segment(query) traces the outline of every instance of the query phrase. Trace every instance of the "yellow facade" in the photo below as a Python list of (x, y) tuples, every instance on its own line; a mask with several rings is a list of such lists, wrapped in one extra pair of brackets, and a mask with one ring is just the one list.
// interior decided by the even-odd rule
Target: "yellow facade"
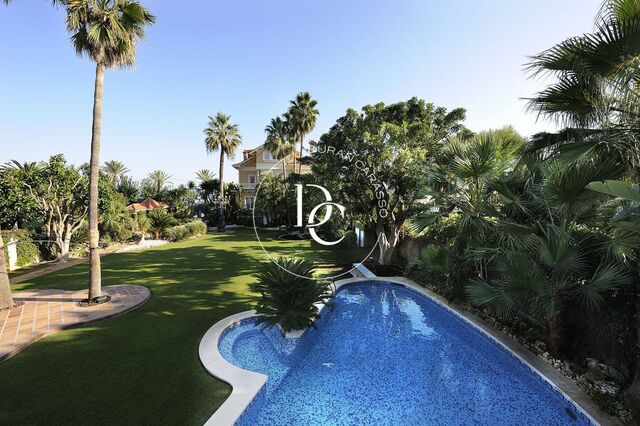
[[(299, 159), (299, 153), (293, 154), (284, 159), (280, 160), (275, 159), (271, 153), (265, 150), (264, 145), (252, 150), (247, 150), (243, 152), (244, 160), (232, 166), (239, 171), (239, 177), (238, 182), (242, 189), (239, 202), (242, 208), (252, 208), (255, 197), (255, 192), (261, 178), (269, 174), (280, 176), (283, 174), (283, 162), (285, 164), (287, 175), (294, 173), (294, 155)], [(310, 173), (311, 169), (308, 165), (302, 165), (302, 173)], [(296, 172), (298, 165), (296, 164)]]

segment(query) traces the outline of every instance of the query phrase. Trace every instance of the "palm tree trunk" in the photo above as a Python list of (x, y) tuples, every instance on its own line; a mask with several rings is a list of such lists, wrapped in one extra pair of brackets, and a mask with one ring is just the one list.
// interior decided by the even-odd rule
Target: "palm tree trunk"
[(0, 228), (0, 310), (5, 309), (9, 309), (14, 306), (14, 302), (11, 293), (10, 283), (7, 269), (5, 256), (4, 249), (4, 244)]
[(300, 150), (299, 155), (300, 153), (299, 163), (298, 168), (299, 166), (298, 173), (301, 174), (301, 170), (302, 164), (301, 160), (303, 155), (303, 144), (304, 136), (302, 136), (300, 140)]
[(219, 232), (225, 232), (224, 207), (224, 181), (223, 177), (224, 167), (224, 151), (221, 147), (220, 154), (219, 182), (219, 215), (217, 227)]
[(102, 295), (101, 286), (101, 269), (99, 248), (98, 211), (98, 189), (100, 162), (99, 158), (100, 152), (101, 131), (103, 86), (105, 69), (104, 64), (98, 62), (96, 65), (96, 71), (94, 95), (93, 118), (90, 167), (89, 188), (89, 244), (90, 278), (88, 300)]

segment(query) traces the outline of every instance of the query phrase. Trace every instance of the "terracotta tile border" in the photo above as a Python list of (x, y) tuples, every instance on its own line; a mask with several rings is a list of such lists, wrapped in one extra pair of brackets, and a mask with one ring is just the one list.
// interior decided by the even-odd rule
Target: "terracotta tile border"
[[(76, 303), (86, 296), (86, 290), (76, 291), (67, 291), (51, 289), (32, 291), (18, 292), (13, 294), (15, 302), (27, 299), (24, 304), (11, 310), (0, 312), (0, 362), (7, 360), (38, 340), (55, 333), (68, 329), (82, 326), (115, 317), (124, 314), (145, 304), (152, 297), (149, 289), (143, 286), (133, 285), (114, 285), (103, 287), (103, 293), (111, 295), (113, 299), (103, 304), (85, 308), (77, 307)], [(18, 322), (9, 327), (6, 326), (10, 317), (20, 316)], [(38, 304), (44, 303), (46, 298), (47, 308), (46, 312), (37, 312)], [(65, 318), (76, 318), (76, 322), (64, 323)], [(18, 341), (20, 336), (24, 337), (24, 341)], [(36, 327), (40, 318), (40, 326)], [(27, 309), (30, 313), (24, 314)], [(11, 332), (9, 336), (4, 335)], [(34, 305), (32, 309), (29, 305)]]

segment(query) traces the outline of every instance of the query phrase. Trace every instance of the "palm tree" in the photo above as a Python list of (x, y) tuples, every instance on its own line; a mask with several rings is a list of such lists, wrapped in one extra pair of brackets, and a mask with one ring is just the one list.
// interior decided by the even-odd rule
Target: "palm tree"
[(215, 173), (208, 169), (203, 169), (196, 172), (196, 178), (200, 180), (201, 182), (205, 182), (213, 180), (215, 177)]
[[(303, 152), (303, 145), (304, 139), (314, 128), (316, 124), (319, 111), (317, 108), (317, 101), (313, 100), (308, 92), (302, 92), (297, 95), (295, 100), (290, 101), (290, 107), (289, 109), (291, 120), (289, 121), (290, 125), (290, 131), (300, 143), (300, 159), (302, 158)], [(299, 173), (301, 173), (302, 162), (299, 163)]]
[(87, 56), (96, 63), (93, 111), (93, 120), (91, 144), (89, 214), (90, 284), (88, 298), (93, 299), (102, 295), (101, 286), (101, 274), (99, 250), (98, 211), (98, 185), (100, 166), (99, 156), (100, 152), (102, 117), (103, 86), (105, 69), (131, 66), (135, 64), (137, 42), (145, 37), (145, 26), (155, 23), (155, 17), (136, 0), (64, 0), (67, 16), (67, 30), (72, 33), (71, 40), (77, 54)]
[(169, 178), (170, 180), (171, 176), (165, 172), (161, 170), (155, 170), (148, 174), (148, 179), (151, 181), (156, 197), (161, 194), (166, 184), (170, 183)]
[(27, 162), (21, 163), (16, 160), (11, 160), (7, 162), (2, 166), (0, 166), (0, 170), (17, 170), (21, 171), (24, 175), (28, 176), (32, 174), (42, 170), (44, 166), (42, 163), (31, 162)]
[(116, 160), (106, 161), (102, 169), (111, 183), (114, 185), (117, 185), (121, 177), (122, 177), (131, 171), (121, 162)]
[(11, 294), (11, 290), (9, 278), (7, 269), (5, 256), (4, 249), (4, 244), (2, 236), (1, 229), (0, 230), (0, 310), (9, 309), (14, 306), (14, 302)]
[(218, 112), (215, 117), (209, 116), (209, 120), (208, 127), (204, 129), (205, 139), (205, 145), (207, 153), (212, 153), (218, 150), (220, 151), (219, 178), (219, 215), (217, 228), (219, 232), (224, 232), (225, 228), (224, 215), (224, 156), (231, 158), (235, 155), (236, 148), (241, 144), (242, 140), (239, 132), (238, 125), (230, 122), (230, 116), (222, 113)]
[(275, 158), (282, 159), (283, 175), (284, 180), (286, 181), (286, 158), (295, 152), (295, 144), (291, 142), (289, 135), (289, 131), (287, 127), (287, 123), (279, 117), (276, 117), (271, 120), (270, 124), (266, 126), (265, 131), (267, 134), (265, 148), (273, 154)]
[(578, 129), (568, 129), (556, 135), (541, 135), (533, 141), (532, 148), (558, 148), (574, 156), (589, 154), (595, 150), (613, 152), (619, 152), (621, 156), (626, 157), (636, 179), (640, 178), (640, 147), (637, 143), (637, 138), (640, 134), (640, 73), (637, 66), (640, 54), (640, 3), (635, 0), (606, 0), (596, 18), (594, 32), (568, 39), (534, 56), (528, 66), (531, 76), (553, 76), (556, 81), (529, 101), (528, 109)]

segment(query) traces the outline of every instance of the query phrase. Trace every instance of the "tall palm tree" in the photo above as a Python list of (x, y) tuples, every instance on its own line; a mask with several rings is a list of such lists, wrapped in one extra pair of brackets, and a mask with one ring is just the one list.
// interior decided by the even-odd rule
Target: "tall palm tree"
[(131, 171), (121, 162), (116, 160), (106, 161), (102, 169), (109, 179), (113, 185), (117, 185), (121, 177), (125, 175)]
[(286, 121), (279, 117), (271, 119), (270, 124), (266, 126), (265, 131), (267, 135), (266, 139), (265, 148), (273, 154), (275, 158), (282, 159), (283, 177), (286, 182), (286, 161), (287, 157), (295, 152), (295, 145), (289, 137), (289, 132)]
[(72, 33), (71, 40), (77, 54), (87, 56), (96, 63), (93, 109), (93, 120), (91, 144), (90, 175), (89, 217), (90, 284), (88, 298), (93, 299), (102, 295), (101, 286), (101, 273), (99, 252), (98, 209), (98, 185), (100, 166), (99, 156), (100, 152), (102, 117), (103, 86), (105, 69), (132, 66), (135, 62), (137, 42), (145, 37), (145, 26), (155, 23), (155, 17), (136, 0), (63, 0), (67, 15), (67, 30)]
[(5, 256), (4, 249), (4, 244), (0, 228), (0, 310), (13, 308), (14, 302), (11, 293), (10, 283), (7, 269)]
[[(302, 158), (303, 152), (303, 145), (304, 139), (314, 128), (316, 124), (319, 111), (317, 108), (317, 101), (313, 100), (308, 92), (302, 92), (297, 95), (295, 100), (290, 101), (290, 106), (289, 110), (292, 119), (290, 123), (291, 126), (290, 131), (300, 143), (300, 159)], [(299, 174), (301, 171), (302, 163), (300, 161), (299, 166)]]
[(224, 232), (225, 228), (224, 215), (224, 156), (231, 158), (235, 155), (237, 147), (241, 144), (242, 139), (239, 133), (238, 125), (230, 122), (230, 116), (222, 113), (218, 112), (215, 117), (209, 116), (209, 121), (208, 125), (203, 131), (205, 135), (205, 145), (207, 153), (211, 153), (220, 150), (219, 173), (219, 215), (217, 228), (219, 232)]
[(167, 173), (163, 171), (158, 169), (159, 170), (155, 170), (148, 174), (148, 178), (151, 182), (153, 186), (156, 197), (160, 194), (164, 188), (170, 181), (171, 176)]
[(208, 169), (203, 169), (196, 172), (196, 178), (202, 182), (212, 181), (215, 177), (215, 173)]

